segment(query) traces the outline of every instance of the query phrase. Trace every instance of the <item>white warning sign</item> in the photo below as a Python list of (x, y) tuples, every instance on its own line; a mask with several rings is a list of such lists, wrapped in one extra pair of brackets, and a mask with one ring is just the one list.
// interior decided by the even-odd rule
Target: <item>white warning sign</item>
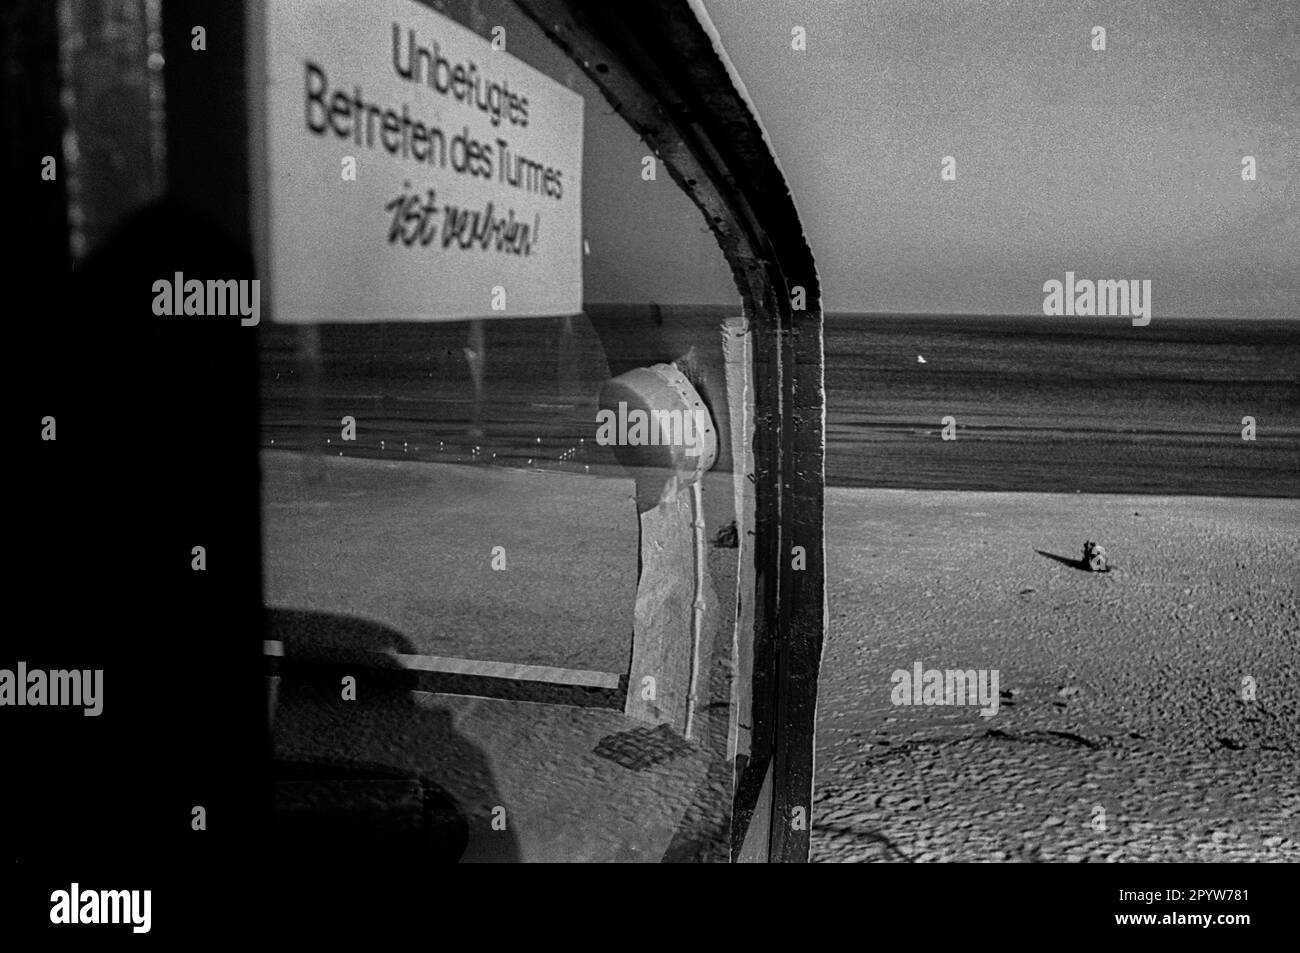
[(429, 321), (573, 314), (582, 310), (581, 219), (582, 97), (471, 31), (413, 0), (263, 0), (249, 25), (262, 36), (250, 92), (259, 259), (271, 289), (268, 316), (279, 322)]

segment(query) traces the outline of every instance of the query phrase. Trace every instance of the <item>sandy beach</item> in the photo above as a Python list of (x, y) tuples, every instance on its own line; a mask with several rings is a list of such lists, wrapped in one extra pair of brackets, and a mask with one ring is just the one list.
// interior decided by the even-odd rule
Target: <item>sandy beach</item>
[[(263, 453), (264, 596), (268, 606), (361, 619), (391, 631), (399, 643), (372, 647), (404, 653), (504, 661), (620, 673), (628, 668), (639, 542), (631, 480), (496, 467), (476, 467), (329, 457), (327, 482), (304, 484), (300, 454)], [(492, 569), (495, 548), (502, 550), (504, 570)], [(323, 636), (318, 627), (312, 639), (319, 646)]]
[[(821, 861), (1043, 861), (1300, 860), (1300, 510), (1292, 500), (832, 488), (827, 491), (829, 626), (819, 692), (813, 859)], [(392, 653), (520, 662), (613, 673), (626, 672), (637, 565), (629, 481), (574, 474), (334, 458), (324, 485), (303, 484), (297, 454), (263, 454), (266, 600), (290, 655), (338, 644)], [(514, 804), (517, 857), (539, 859), (565, 855), (564, 839), (588, 859), (659, 859), (711, 770), (702, 751), (663, 749), (651, 774), (592, 756), (601, 739), (638, 731), (621, 713), (529, 704), (527, 717), (504, 701), (385, 691), (357, 710), (364, 719), (342, 718), (315, 688), (285, 689), (276, 732), (281, 755), (312, 760), (329, 755), (405, 770), (430, 767), (474, 820), (468, 859), (502, 857), (487, 825), (492, 804)], [(923, 669), (997, 671), (997, 710), (987, 718), (977, 706), (894, 705), (891, 673)], [(619, 807), (628, 786), (654, 791), (654, 831), (633, 838), (633, 816)], [(1075, 564), (1086, 538), (1106, 546), (1111, 571), (1091, 574)], [(562, 819), (565, 803), (607, 812), (601, 825)], [(491, 546), (505, 546), (509, 571), (490, 569)]]
[[(829, 626), (819, 688), (814, 861), (1165, 861), (1300, 860), (1300, 626), (1296, 591), (1300, 573), (1300, 507), (1292, 500), (964, 492), (832, 488), (827, 491)], [(936, 669), (999, 669), (1001, 700), (997, 714), (985, 719), (974, 707), (893, 706), (890, 673), (918, 662)], [(1079, 557), (1085, 537), (1105, 545), (1114, 568), (1107, 574), (1090, 574), (1064, 562)], [(1244, 677), (1255, 679), (1256, 701), (1242, 700)]]

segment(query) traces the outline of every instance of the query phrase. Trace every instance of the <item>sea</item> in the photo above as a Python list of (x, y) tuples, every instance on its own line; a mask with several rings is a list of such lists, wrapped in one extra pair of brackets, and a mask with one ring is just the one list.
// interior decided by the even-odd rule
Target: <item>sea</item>
[[(1300, 497), (1300, 321), (1155, 318), (1143, 328), (1124, 319), (829, 313), (825, 319), (826, 483), (831, 486), (1272, 497)], [(262, 445), (269, 449), (310, 450), (337, 455), (565, 470), (603, 476), (619, 473), (610, 449), (594, 445), (596, 397), (610, 370), (658, 360), (636, 306), (595, 306), (571, 318), (485, 321), (481, 343), (470, 336), (468, 324), (345, 324), (302, 328), (264, 323), (260, 326)], [(655, 323), (715, 322), (736, 308), (668, 306), (653, 309)], [(468, 354), (482, 354), (482, 386), (475, 389)], [(357, 421), (352, 439), (345, 439), (344, 416)]]

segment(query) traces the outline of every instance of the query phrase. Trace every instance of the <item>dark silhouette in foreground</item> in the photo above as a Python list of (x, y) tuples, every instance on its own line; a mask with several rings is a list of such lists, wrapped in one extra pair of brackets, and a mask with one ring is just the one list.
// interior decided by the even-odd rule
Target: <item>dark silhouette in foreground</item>
[[(281, 716), (294, 709), (291, 724), (312, 734), (306, 739), (280, 733), (274, 765), (276, 842), (287, 856), (307, 858), (344, 855), (360, 861), (405, 856), (413, 860), (456, 862), (466, 853), (471, 837), (492, 837), (494, 861), (517, 861), (520, 853), (512, 831), (490, 830), (483, 810), (501, 802), (485, 753), (457, 731), (451, 710), (412, 701), (413, 674), (381, 653), (413, 654), (415, 649), (403, 634), (368, 620), (332, 613), (268, 607), (268, 636), (282, 643), (281, 684), (276, 704)], [(340, 676), (352, 674), (362, 686), (347, 718), (340, 723), (329, 716), (339, 705)], [(472, 803), (464, 803), (450, 791), (473, 792)], [(364, 666), (358, 664), (356, 651), (370, 652)], [(374, 746), (377, 737), (387, 739), (384, 745)]]

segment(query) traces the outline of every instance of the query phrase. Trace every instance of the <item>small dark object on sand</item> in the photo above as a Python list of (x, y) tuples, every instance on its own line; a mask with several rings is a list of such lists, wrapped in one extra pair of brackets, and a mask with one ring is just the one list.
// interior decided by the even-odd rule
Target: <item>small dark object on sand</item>
[(732, 521), (729, 525), (725, 527), (717, 533), (713, 543), (714, 548), (738, 548), (738, 535), (736, 522)]
[(1101, 546), (1091, 541), (1085, 541), (1084, 546), (1082, 563), (1089, 570), (1095, 572), (1108, 572), (1106, 552)]

